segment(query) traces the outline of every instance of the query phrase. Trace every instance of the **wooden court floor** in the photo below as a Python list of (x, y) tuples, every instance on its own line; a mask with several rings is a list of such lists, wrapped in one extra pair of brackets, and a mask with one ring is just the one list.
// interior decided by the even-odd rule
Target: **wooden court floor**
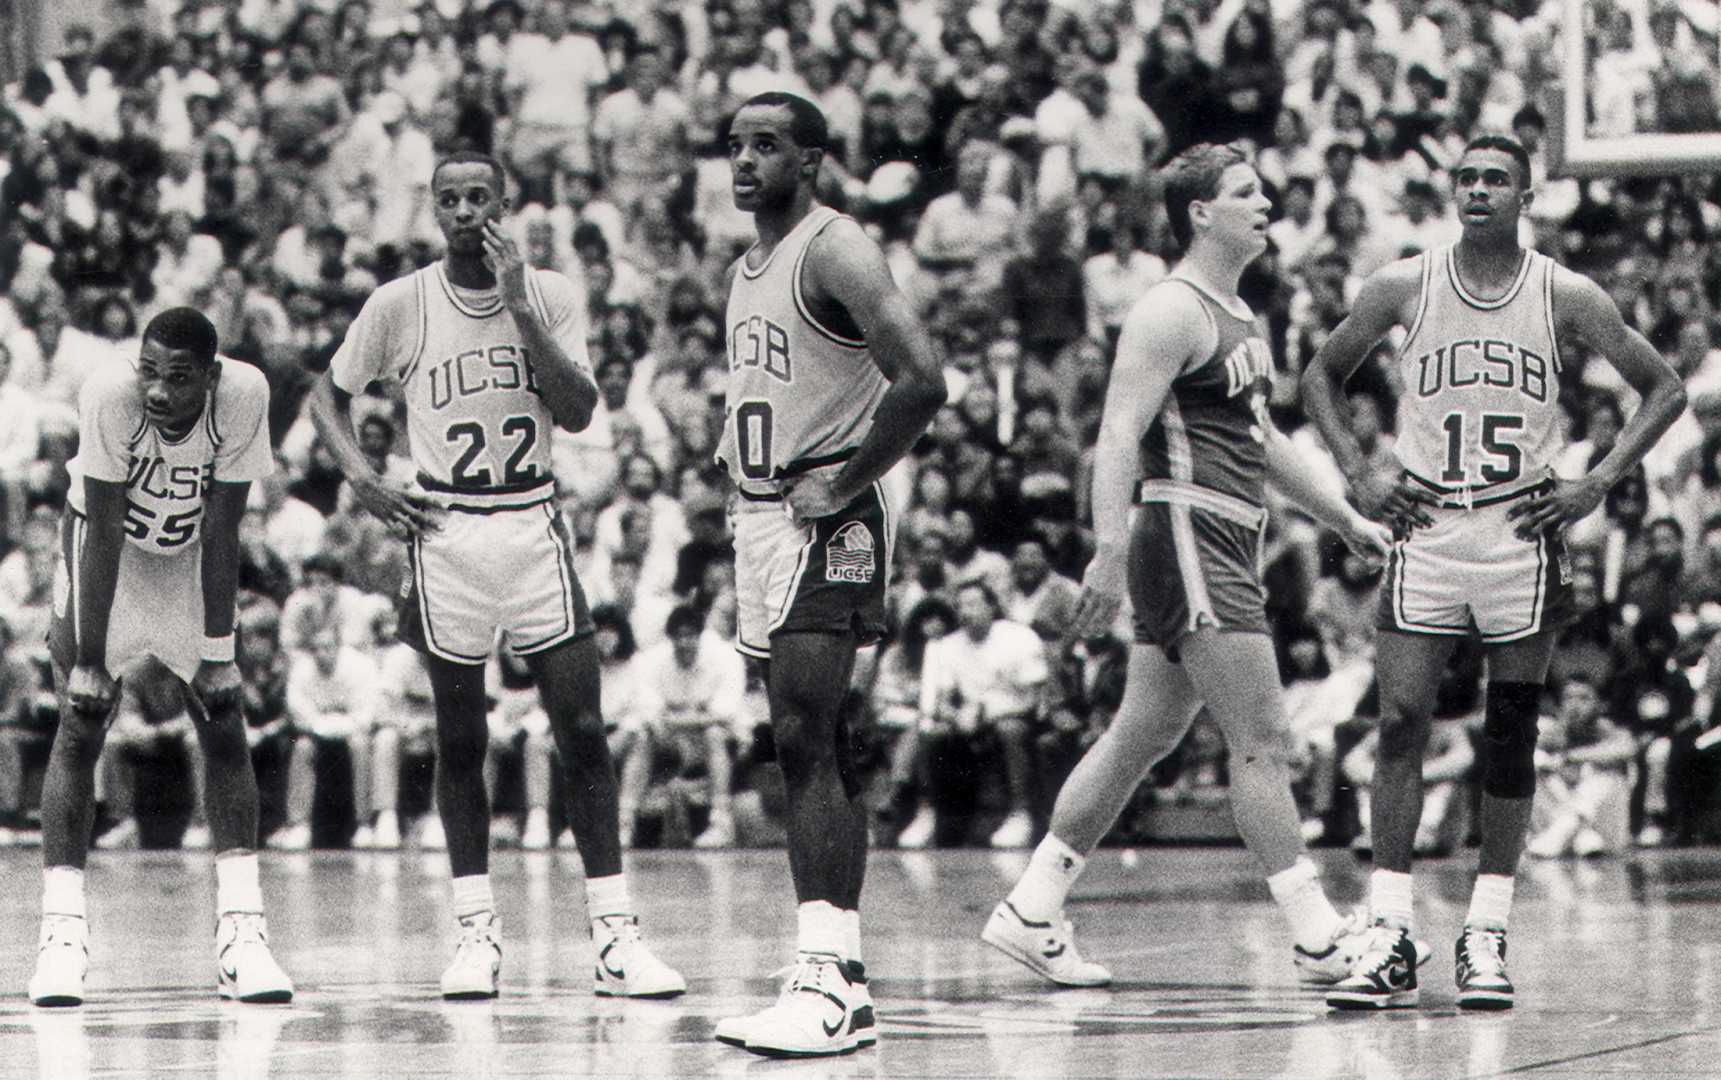
[[(1519, 886), (1510, 955), (1521, 1002), (1511, 1014), (1459, 1015), (1452, 1005), (1451, 943), (1466, 906), (1473, 854), (1422, 865), (1418, 929), (1435, 944), (1419, 1010), (1382, 1015), (1328, 1015), (1319, 993), (1296, 984), (1278, 917), (1246, 854), (1237, 849), (1159, 849), (1098, 855), (1070, 908), (1088, 952), (1112, 965), (1120, 981), (1108, 991), (1051, 991), (976, 939), (986, 913), (1021, 867), (1025, 853), (960, 852), (876, 853), (867, 890), (866, 934), (882, 1033), (878, 1049), (818, 1062), (774, 1062), (711, 1041), (717, 1018), (766, 1005), (775, 991), (769, 974), (790, 957), (793, 922), (785, 857), (778, 851), (640, 853), (629, 862), (633, 891), (653, 945), (690, 977), (690, 994), (669, 1003), (594, 999), (579, 864), (571, 854), (498, 853), (493, 869), (507, 949), (500, 1000), (445, 1005), (434, 989), (452, 940), (444, 857), (417, 853), (266, 854), (263, 879), (277, 955), (300, 984), (291, 1006), (243, 1006), (216, 1000), (212, 965), (213, 877), (207, 854), (97, 853), (90, 867), (93, 966), (87, 1004), (79, 1010), (34, 1010), (22, 996), (32, 962), (39, 904), (38, 852), (0, 851), (0, 903), (12, 914), (0, 944), (0, 1076), (60, 1080), (88, 1077), (374, 1078), (631, 1076), (1313, 1078), (1721, 1077), (1721, 851), (1668, 852), (1604, 861), (1529, 864)], [(1332, 893), (1349, 903), (1363, 896), (1366, 868), (1337, 851), (1319, 853)]]

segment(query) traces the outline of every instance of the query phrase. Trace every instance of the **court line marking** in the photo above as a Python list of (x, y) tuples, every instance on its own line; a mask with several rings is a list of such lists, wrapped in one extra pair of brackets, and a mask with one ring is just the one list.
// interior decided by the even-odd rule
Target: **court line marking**
[(1474, 1077), (1470, 1080), (1490, 1080), (1495, 1077), (1504, 1077), (1572, 1064), (1578, 1062), (1665, 1044), (1695, 1036), (1715, 1034), (1720, 1028), (1705, 1028), (1679, 1032), (1613, 1047), (1609, 1047), (1539, 1062), (1528, 1063)]

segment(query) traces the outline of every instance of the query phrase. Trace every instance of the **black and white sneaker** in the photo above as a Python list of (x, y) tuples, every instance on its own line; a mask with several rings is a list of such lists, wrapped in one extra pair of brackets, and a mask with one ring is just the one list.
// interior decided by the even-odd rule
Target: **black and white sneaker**
[(1419, 1002), (1416, 947), (1406, 929), (1377, 923), (1370, 928), (1367, 942), (1350, 975), (1330, 987), (1326, 1000), (1330, 1007), (1343, 1010), (1370, 1010), (1413, 1007)]
[(1513, 1007), (1514, 987), (1507, 975), (1505, 959), (1507, 947), (1505, 930), (1466, 925), (1455, 946), (1456, 960), (1457, 1006), (1463, 1009), (1482, 1010), (1505, 1010)]

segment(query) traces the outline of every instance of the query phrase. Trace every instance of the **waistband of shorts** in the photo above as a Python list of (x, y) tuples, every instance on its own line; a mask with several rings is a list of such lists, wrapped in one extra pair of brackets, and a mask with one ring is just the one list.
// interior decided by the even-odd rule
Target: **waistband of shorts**
[(1254, 529), (1261, 529), (1267, 521), (1267, 511), (1263, 508), (1231, 495), (1189, 482), (1167, 479), (1146, 479), (1138, 482), (1135, 495), (1135, 504), (1160, 503), (1177, 504), (1207, 511), (1237, 524)]
[(1551, 473), (1490, 484), (1448, 486), (1435, 483), (1406, 470), (1404, 475), (1418, 485), (1440, 497), (1439, 509), (1476, 509), (1513, 500), (1525, 495), (1550, 490), (1554, 485), (1554, 478)]
[(484, 514), (532, 508), (549, 502), (554, 498), (555, 482), (549, 478), (526, 484), (478, 489), (467, 489), (441, 482), (421, 472), (417, 477), (417, 484), (426, 491), (445, 497), (439, 504), (446, 509), (463, 513)]
[[(798, 476), (817, 469), (843, 464), (855, 456), (858, 447), (850, 447), (830, 454), (804, 457), (779, 468), (768, 483), (778, 483), (782, 480)], [(781, 503), (785, 497), (780, 488), (750, 489), (738, 481), (736, 491), (742, 501), (758, 503)]]

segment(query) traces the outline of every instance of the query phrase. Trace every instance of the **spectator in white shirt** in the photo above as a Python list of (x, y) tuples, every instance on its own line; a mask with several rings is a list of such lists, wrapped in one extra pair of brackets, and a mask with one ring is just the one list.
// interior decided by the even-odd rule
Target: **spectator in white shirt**
[(1080, 181), (1097, 179), (1108, 193), (1117, 193), (1144, 177), (1166, 143), (1166, 129), (1145, 102), (1137, 96), (1113, 92), (1103, 73), (1088, 70), (1076, 79), (1075, 89), (1085, 108), (1078, 117), (1071, 136), (1075, 171)]
[(1098, 253), (1087, 259), (1082, 270), (1084, 301), (1087, 317), (1087, 333), (1090, 338), (1115, 346), (1124, 318), (1132, 306), (1148, 289), (1166, 276), (1167, 268), (1163, 259), (1143, 249), (1139, 242), (1140, 230), (1128, 222), (1121, 220), (1110, 226), (1095, 226), (1089, 229), (1089, 250), (1098, 249)]
[[(288, 681), (288, 704), (298, 730), (289, 783), (287, 826), (270, 837), (269, 846), (285, 850), (302, 850), (311, 844), (310, 818), (315, 799), (316, 759), (325, 753), (346, 753), (352, 768), (353, 814), (358, 826), (351, 840), (353, 847), (370, 848), (374, 835), (370, 822), (374, 783), (379, 779), (373, 769), (373, 741), (377, 733), (379, 672), (373, 658), (344, 643), (340, 623), (332, 622), (315, 629), (306, 649), (294, 655)], [(397, 775), (383, 778), (384, 783), (395, 783)]]
[[(584, 169), (593, 168), (591, 138), (593, 94), (609, 80), (610, 72), (601, 48), (588, 34), (571, 32), (568, 0), (547, 0), (538, 13), (539, 34), (518, 34), (503, 73), (511, 104), (511, 124), (502, 143), (503, 154), (512, 165), (528, 197), (545, 200), (557, 163)], [(514, 0), (499, 0), (490, 6), (492, 13), (507, 6), (520, 10)]]
[(145, 314), (146, 320), (153, 312), (176, 306), (196, 304), (201, 295), (214, 286), (224, 264), (220, 242), (213, 236), (195, 231), (193, 216), (182, 208), (165, 213), (162, 241), (158, 248), (159, 256), (151, 278), (157, 292), (151, 307)]
[(952, 738), (972, 739), (984, 732), (994, 735), (1002, 747), (1010, 810), (989, 841), (996, 848), (1024, 847), (1034, 839), (1030, 800), (1033, 785), (1031, 724), (1040, 714), (1041, 695), (1050, 675), (1041, 639), (1032, 629), (1004, 618), (996, 593), (980, 580), (961, 583), (955, 595), (959, 629), (929, 645), (922, 671), (921, 714), (928, 731), (927, 751), (935, 754), (938, 742)]
[(665, 84), (665, 59), (657, 46), (649, 43), (637, 47), (629, 63), (627, 87), (606, 97), (597, 108), (592, 131), (597, 147), (596, 161), (613, 202), (626, 214), (635, 216), (648, 197), (669, 195), (686, 163), (690, 114), (686, 102)]
[(984, 192), (993, 145), (972, 141), (961, 148), (957, 166), (957, 190), (933, 199), (921, 217), (913, 241), (913, 251), (926, 281), (918, 291), (927, 298), (995, 281), (1001, 276), (1003, 260), (1009, 252), (1017, 215), (1016, 203), (1005, 197)]
[(120, 135), (119, 112), (120, 98), (111, 73), (93, 60), (94, 36), (88, 25), (74, 24), (65, 29), (61, 55), (45, 67), (54, 89), (42, 108), (48, 118), (61, 120), (76, 130), (104, 139), (115, 139)]
[(704, 627), (704, 616), (691, 607), (676, 607), (665, 623), (666, 642), (642, 651), (634, 661), (635, 691), (634, 718), (642, 734), (623, 766), (620, 802), (625, 814), (638, 807), (659, 764), (677, 779), (703, 768), (710, 781), (710, 815), (708, 825), (694, 841), (697, 848), (731, 847), (737, 836), (731, 807), (732, 745), (741, 734), (742, 706), (746, 680), (743, 662), (731, 645)]

